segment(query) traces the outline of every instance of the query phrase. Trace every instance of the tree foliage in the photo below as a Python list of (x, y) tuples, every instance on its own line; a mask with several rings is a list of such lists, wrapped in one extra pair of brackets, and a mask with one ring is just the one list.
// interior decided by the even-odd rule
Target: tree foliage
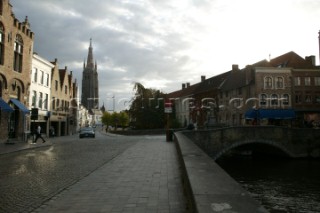
[(135, 91), (135, 95), (131, 103), (129, 113), (131, 120), (131, 124), (134, 128), (139, 129), (150, 129), (163, 128), (165, 124), (164, 113), (164, 101), (165, 95), (158, 90), (147, 88), (145, 88), (142, 84), (138, 82), (134, 84), (133, 90)]
[(121, 126), (123, 130), (123, 128), (128, 126), (129, 122), (129, 117), (127, 113), (127, 112), (122, 111), (124, 112), (113, 112), (112, 114), (108, 112), (104, 112), (104, 113), (101, 119), (102, 123), (106, 126), (107, 130), (109, 126), (113, 126), (115, 129), (116, 131), (119, 126)]

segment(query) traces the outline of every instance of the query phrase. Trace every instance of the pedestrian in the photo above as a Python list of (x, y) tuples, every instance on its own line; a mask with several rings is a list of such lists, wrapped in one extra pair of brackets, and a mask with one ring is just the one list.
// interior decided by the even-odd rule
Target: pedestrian
[(53, 126), (50, 127), (50, 132), (49, 136), (52, 137), (56, 136), (55, 135), (55, 130)]
[(41, 133), (41, 127), (42, 126), (38, 125), (36, 133), (35, 144), (37, 142), (38, 138), (41, 138), (44, 144), (46, 141), (42, 138)]

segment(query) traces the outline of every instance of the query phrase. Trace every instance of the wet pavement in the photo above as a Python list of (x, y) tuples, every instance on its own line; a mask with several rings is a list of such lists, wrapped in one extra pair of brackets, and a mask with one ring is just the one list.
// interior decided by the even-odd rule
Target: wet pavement
[[(141, 213), (146, 212), (187, 212), (186, 205), (181, 178), (181, 173), (176, 148), (174, 143), (165, 141), (165, 136), (141, 136), (137, 137), (123, 136), (116, 137), (111, 135), (100, 135), (107, 138), (110, 144), (117, 144), (123, 141), (132, 144), (116, 154), (111, 155), (104, 163), (94, 170), (50, 197), (45, 198), (40, 206), (33, 208), (32, 212), (128, 212), (137, 212)], [(57, 138), (52, 138), (45, 143), (39, 142), (36, 144), (1, 144), (0, 150), (0, 154), (3, 154), (28, 149), (33, 149), (38, 147), (49, 146), (55, 147), (61, 139)], [(89, 141), (81, 141), (81, 143), (92, 143)], [(101, 154), (108, 152), (106, 148)], [(88, 158), (92, 158), (91, 154)]]

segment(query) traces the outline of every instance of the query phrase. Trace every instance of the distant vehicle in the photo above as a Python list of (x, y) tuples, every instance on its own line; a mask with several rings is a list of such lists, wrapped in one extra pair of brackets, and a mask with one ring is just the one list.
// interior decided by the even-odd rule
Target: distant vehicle
[(79, 136), (79, 138), (89, 137), (94, 138), (95, 138), (95, 132), (93, 128), (91, 127), (87, 127), (80, 129)]

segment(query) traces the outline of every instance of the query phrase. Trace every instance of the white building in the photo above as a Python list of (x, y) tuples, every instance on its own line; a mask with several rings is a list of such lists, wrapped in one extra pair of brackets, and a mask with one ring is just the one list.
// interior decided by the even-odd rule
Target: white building
[(31, 130), (33, 131), (39, 123), (42, 128), (42, 132), (49, 135), (49, 128), (51, 109), (51, 73), (54, 66), (52, 63), (44, 59), (35, 53), (34, 52), (32, 59), (32, 66), (31, 81), (29, 99), (30, 109), (38, 109), (38, 117), (35, 121), (31, 119)]

